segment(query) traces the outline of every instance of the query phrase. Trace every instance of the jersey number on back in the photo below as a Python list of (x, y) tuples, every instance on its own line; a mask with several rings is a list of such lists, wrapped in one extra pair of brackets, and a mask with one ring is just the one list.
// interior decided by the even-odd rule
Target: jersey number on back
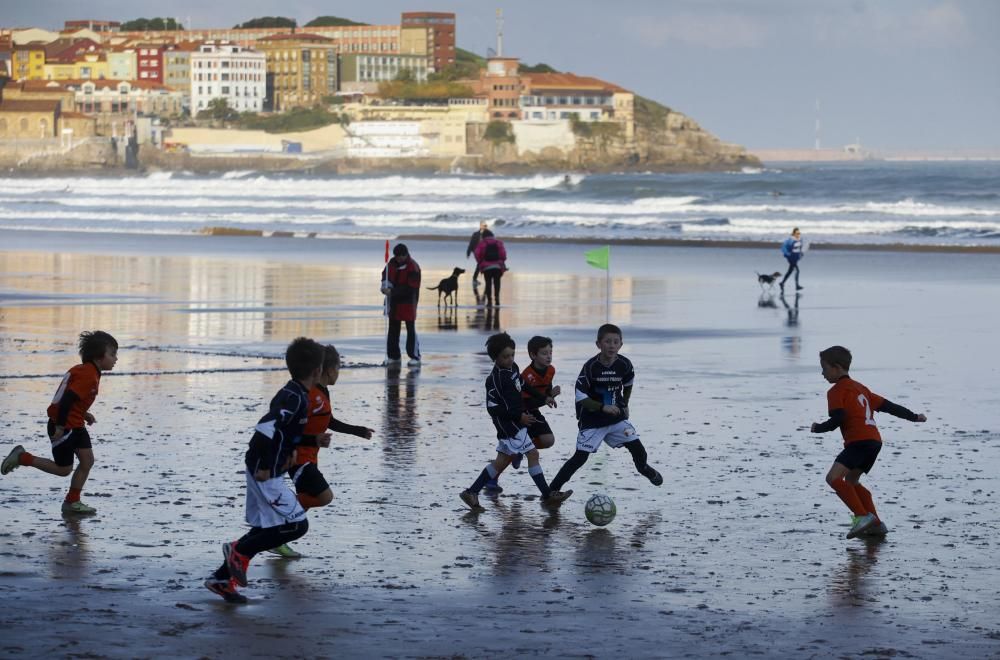
[(872, 426), (877, 426), (873, 416), (869, 402), (865, 395), (859, 393), (858, 397), (858, 401), (863, 407), (865, 411), (865, 424)]

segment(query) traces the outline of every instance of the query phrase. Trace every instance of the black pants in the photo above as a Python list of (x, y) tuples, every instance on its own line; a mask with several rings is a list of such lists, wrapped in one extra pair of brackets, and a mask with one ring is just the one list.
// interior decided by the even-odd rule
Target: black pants
[(482, 271), (485, 281), (485, 290), (486, 304), (489, 305), (493, 304), (500, 305), (500, 281), (504, 271), (500, 268), (495, 268)]
[(789, 261), (789, 267), (785, 275), (780, 284), (783, 287), (785, 283), (794, 270), (795, 276), (795, 283), (797, 288), (799, 285), (799, 269), (796, 261)]
[[(390, 319), (387, 340), (387, 355), (389, 359), (395, 360), (399, 360), (401, 356), (399, 345), (402, 321)], [(407, 334), (406, 345), (407, 354), (410, 358), (420, 360), (420, 355), (417, 340), (414, 321), (405, 321)]]

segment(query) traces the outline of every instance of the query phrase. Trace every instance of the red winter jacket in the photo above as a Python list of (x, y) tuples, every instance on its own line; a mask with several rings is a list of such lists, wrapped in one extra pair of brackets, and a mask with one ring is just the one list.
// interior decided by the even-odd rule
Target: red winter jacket
[(389, 301), (389, 320), (410, 321), (415, 320), (420, 288), (421, 278), (420, 266), (411, 257), (401, 264), (393, 257), (387, 264), (382, 273), (382, 281), (389, 283), (392, 287), (388, 295)]
[[(480, 272), (492, 268), (499, 267), (505, 271), (505, 263), (507, 256), (503, 242), (493, 237), (482, 238), (475, 249), (475, 257), (478, 264)], [(485, 257), (487, 248), (491, 244), (496, 244), (500, 258), (496, 260), (489, 260)]]

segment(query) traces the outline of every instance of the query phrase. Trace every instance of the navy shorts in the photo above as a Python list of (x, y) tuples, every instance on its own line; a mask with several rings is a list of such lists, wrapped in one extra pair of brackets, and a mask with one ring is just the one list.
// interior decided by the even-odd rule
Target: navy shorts
[(534, 439), (547, 434), (552, 434), (552, 431), (543, 414), (538, 410), (527, 410), (528, 413), (535, 417), (536, 422), (527, 427), (529, 436)]
[(303, 493), (312, 496), (318, 496), (329, 489), (329, 485), (316, 464), (310, 462), (294, 468), (291, 472), (295, 487), (297, 493)]
[(850, 443), (837, 455), (836, 462), (841, 464), (852, 470), (859, 469), (866, 474), (871, 470), (882, 447), (882, 442), (875, 440), (865, 440)]
[(49, 419), (47, 430), (52, 445), (51, 450), (54, 462), (60, 466), (73, 466), (76, 450), (93, 448), (87, 428), (83, 427), (64, 431), (63, 436), (57, 440), (52, 438), (55, 426), (54, 422)]

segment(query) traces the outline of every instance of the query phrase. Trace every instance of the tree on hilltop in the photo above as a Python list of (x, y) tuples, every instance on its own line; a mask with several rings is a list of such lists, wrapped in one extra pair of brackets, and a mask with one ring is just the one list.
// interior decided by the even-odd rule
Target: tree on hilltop
[(349, 19), (333, 16), (320, 16), (305, 24), (305, 27), (324, 27), (347, 26), (357, 26), (370, 25), (366, 23), (356, 22)]
[(121, 22), (120, 30), (125, 32), (136, 31), (170, 31), (183, 30), (184, 26), (176, 21), (174, 18), (166, 18), (156, 17), (154, 18), (138, 18), (133, 20)]
[(276, 16), (267, 16), (254, 18), (241, 24), (236, 25), (233, 29), (270, 28), (295, 28), (297, 24), (296, 20), (291, 18)]

